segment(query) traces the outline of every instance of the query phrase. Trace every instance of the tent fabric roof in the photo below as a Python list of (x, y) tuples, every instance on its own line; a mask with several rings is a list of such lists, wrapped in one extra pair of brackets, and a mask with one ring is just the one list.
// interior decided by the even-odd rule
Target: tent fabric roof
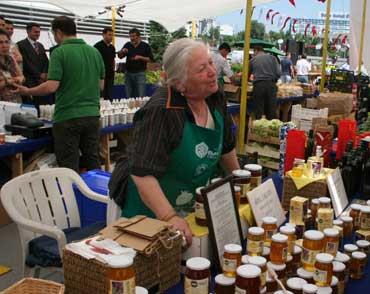
[[(188, 21), (218, 16), (240, 9), (245, 9), (247, 0), (189, 0), (180, 2), (172, 0), (77, 0), (10, 0), (14, 3), (18, 2), (43, 3), (51, 4), (70, 12), (80, 17), (93, 16), (98, 16), (98, 12), (103, 11), (105, 7), (125, 5), (123, 18), (129, 20), (146, 21), (153, 20), (161, 24), (169, 31), (174, 31), (187, 23)], [(253, 4), (256, 5), (277, 1), (278, 0), (254, 0)], [(9, 2), (9, 0), (0, 0), (0, 2)]]

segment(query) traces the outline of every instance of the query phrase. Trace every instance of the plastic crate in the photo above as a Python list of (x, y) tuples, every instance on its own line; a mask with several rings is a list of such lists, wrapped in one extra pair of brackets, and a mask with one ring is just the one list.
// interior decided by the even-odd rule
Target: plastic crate
[[(99, 222), (106, 222), (106, 213), (107, 205), (103, 203), (92, 200), (86, 197), (75, 187), (74, 189), (77, 202), (79, 210), (81, 222), (81, 227), (85, 227), (94, 223)], [(104, 195), (108, 196), (108, 185), (111, 175), (111, 173), (100, 170), (93, 170), (80, 175), (81, 177), (90, 189), (95, 192)]]

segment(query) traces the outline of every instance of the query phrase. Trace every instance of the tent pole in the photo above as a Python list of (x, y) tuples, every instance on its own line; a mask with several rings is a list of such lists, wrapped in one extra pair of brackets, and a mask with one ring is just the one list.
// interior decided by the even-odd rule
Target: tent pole
[(365, 32), (366, 28), (366, 23), (367, 5), (367, 0), (363, 0), (363, 5), (362, 24), (360, 41), (359, 57), (358, 62), (358, 74), (362, 73), (361, 72), (362, 62), (363, 53), (364, 41)]
[(196, 37), (196, 24), (194, 20), (192, 22), (192, 26), (191, 35), (192, 39), (195, 39)]
[(253, 0), (246, 0), (246, 17), (245, 24), (244, 47), (243, 69), (242, 84), (241, 93), (240, 116), (239, 128), (238, 145), (238, 151), (240, 154), (244, 154), (245, 150), (244, 151), (245, 131), (246, 121), (247, 99), (247, 89), (249, 73), (249, 56), (250, 46), (251, 26), (252, 12), (253, 4)]
[(330, 25), (331, 5), (331, 0), (327, 0), (326, 3), (326, 14), (325, 29), (323, 45), (323, 51), (322, 66), (321, 81), (320, 88), (320, 92), (323, 92), (325, 84), (326, 76), (326, 67), (328, 51), (328, 45), (329, 35)]
[(111, 9), (112, 13), (112, 24), (113, 36), (112, 43), (114, 47), (115, 45), (115, 39), (116, 23), (116, 9), (113, 5)]

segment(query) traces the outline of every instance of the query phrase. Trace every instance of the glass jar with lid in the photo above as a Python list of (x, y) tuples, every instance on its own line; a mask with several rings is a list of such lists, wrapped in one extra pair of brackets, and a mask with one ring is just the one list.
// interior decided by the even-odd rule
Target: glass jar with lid
[(255, 265), (247, 264), (248, 265), (243, 265), (237, 268), (237, 275), (235, 285), (235, 293), (261, 294), (260, 293), (260, 288), (261, 280), (260, 282), (261, 269)]
[[(267, 264), (267, 268), (273, 269), (277, 275), (278, 279), (284, 284), (285, 284), (286, 278), (286, 264), (275, 264), (271, 262), (268, 262)], [(272, 278), (271, 276), (270, 278)], [(269, 277), (269, 274), (268, 275)]]
[(369, 231), (370, 229), (370, 206), (362, 206), (361, 210), (360, 219), (361, 224), (360, 226), (361, 230)]
[(319, 208), (331, 208), (331, 199), (328, 197), (320, 197), (319, 200)]
[(332, 255), (325, 253), (321, 253), (316, 255), (315, 269), (313, 277), (316, 285), (322, 287), (330, 286), (333, 274), (333, 263), (332, 265), (333, 259), (334, 259)]
[(289, 255), (287, 255), (286, 266), (286, 272), (287, 278), (293, 277), (294, 273), (295, 273), (293, 269), (293, 259), (292, 255), (287, 254)]
[(242, 248), (240, 245), (234, 244), (228, 244), (224, 246), (223, 263), (223, 274), (228, 277), (235, 277), (236, 275), (236, 271), (237, 267), (239, 267), (241, 263), (241, 256)]
[(135, 292), (133, 293), (138, 294), (147, 294), (149, 293), (148, 290), (142, 287), (138, 286), (135, 287)]
[(303, 268), (309, 271), (314, 271), (316, 267), (314, 267), (316, 255), (320, 253), (322, 251), (323, 247), (324, 234), (322, 232), (314, 230), (309, 230), (304, 233), (302, 255), (301, 261), (302, 261)]
[(313, 284), (308, 284), (308, 283), (302, 286), (302, 290), (303, 294), (316, 294), (318, 290), (318, 287), (317, 286)]
[(349, 216), (341, 216), (341, 220), (343, 221), (343, 237), (346, 238), (350, 237), (352, 236), (353, 228), (353, 218)]
[(265, 288), (266, 287), (267, 271), (267, 262), (265, 258), (260, 256), (254, 256), (249, 258), (249, 264), (251, 264), (257, 266), (261, 269), (261, 273), (260, 277), (261, 281), (261, 289)]
[(276, 291), (272, 294), (295, 294), (293, 292), (289, 291), (288, 290), (284, 292), (283, 290), (279, 290), (277, 291)]
[(305, 160), (297, 158), (295, 158), (293, 164), (292, 173), (291, 171), (291, 176), (296, 177), (302, 177), (304, 168)]
[(361, 207), (363, 207), (359, 204), (351, 204), (350, 209), (351, 207), (349, 216), (353, 218), (353, 226), (354, 230), (358, 230), (360, 227), (361, 222), (360, 221)]
[(186, 262), (185, 283), (184, 290), (185, 294), (192, 294), (196, 293), (207, 294), (209, 293), (209, 286), (211, 273), (210, 272), (210, 262), (208, 259), (200, 257), (195, 257), (187, 260)]
[(241, 260), (241, 264), (244, 265), (245, 264), (249, 264), (249, 258), (251, 258), (251, 256), (249, 255), (243, 255)]
[(266, 285), (267, 293), (273, 293), (278, 290), (278, 285), (277, 281), (273, 279), (273, 278), (268, 275), (267, 276)]
[(270, 251), (270, 259), (272, 263), (279, 264), (285, 264), (287, 259), (288, 245), (288, 237), (285, 235), (279, 233), (272, 236), (272, 239)]
[(332, 256), (336, 256), (338, 250), (339, 244), (339, 231), (336, 229), (332, 228), (329, 228), (324, 230), (325, 239), (324, 240), (324, 252), (327, 253), (331, 254)]
[(248, 164), (244, 166), (244, 169), (250, 172), (251, 174), (251, 188), (252, 190), (260, 185), (261, 185), (262, 179), (262, 166), (257, 164)]
[(220, 274), (215, 277), (215, 293), (218, 294), (234, 294), (235, 292), (235, 278), (228, 277), (222, 274)]
[(264, 246), (263, 249), (262, 256), (268, 261), (270, 261), (270, 247)]
[(234, 186), (235, 198), (237, 206), (238, 207), (240, 206), (241, 194), (241, 190), (240, 186)]
[(364, 253), (359, 251), (354, 251), (356, 252), (353, 252), (351, 257), (350, 276), (353, 279), (357, 279), (355, 280), (362, 279), (364, 275), (364, 269), (366, 265), (367, 257), (368, 256)]
[(136, 284), (135, 279), (135, 271), (133, 265), (134, 261), (132, 257), (124, 256), (115, 256), (115, 258), (112, 258), (107, 262), (108, 266), (106, 274), (107, 276), (108, 286), (110, 293), (115, 293), (118, 289), (122, 290), (123, 288), (124, 293), (135, 294), (135, 288)]
[(294, 228), (290, 226), (284, 226), (280, 227), (280, 233), (286, 235), (288, 238), (288, 254), (292, 255), (293, 253), (296, 239), (295, 228)]
[(350, 268), (350, 257), (346, 254), (342, 253), (338, 251), (337, 255), (335, 256), (334, 261), (340, 262), (344, 264), (345, 266), (345, 282), (348, 282), (349, 278)]
[(313, 219), (313, 221), (315, 221), (317, 217), (317, 214), (320, 204), (319, 198), (313, 198), (315, 199), (311, 199), (310, 205), (311, 215)]
[(249, 171), (245, 170), (235, 170), (232, 172), (233, 176), (233, 182), (235, 186), (239, 186), (241, 189), (241, 194), (240, 203), (243, 204), (247, 204), (248, 202), (247, 194), (251, 189), (251, 174)]
[(333, 294), (332, 288), (330, 287), (318, 287), (317, 294)]
[(248, 229), (247, 244), (247, 251), (248, 255), (253, 256), (261, 256), (263, 251), (264, 243), (264, 229), (259, 227), (252, 227)]
[(338, 288), (338, 294), (344, 294), (345, 290), (345, 273), (346, 267), (344, 263), (336, 261), (333, 261), (333, 274), (338, 280), (337, 290)]
[(370, 244), (370, 242), (366, 240), (358, 240), (356, 243), (357, 247), (358, 245), (359, 250), (363, 252), (369, 256)]
[(307, 284), (307, 281), (301, 278), (294, 277), (287, 280), (286, 284), (289, 291), (293, 292), (295, 294), (300, 294), (302, 293), (303, 285)]
[(333, 294), (338, 294), (338, 281), (337, 277), (333, 276), (332, 279), (330, 286), (332, 288), (333, 292)]
[(348, 255), (349, 256), (351, 256), (352, 253), (359, 250), (358, 246), (357, 246), (353, 244), (347, 244), (345, 245), (344, 246), (344, 253)]
[(195, 209), (195, 221), (197, 225), (206, 227), (207, 225), (207, 221), (204, 206), (204, 202), (203, 197), (201, 193), (201, 190), (205, 187), (198, 187), (196, 190)]
[(264, 217), (262, 220), (262, 227), (265, 231), (265, 241), (269, 246), (271, 243), (271, 241), (272, 235), (276, 234), (277, 230), (277, 220), (275, 217), (271, 217), (267, 216), (269, 217)]
[(294, 274), (300, 266), (301, 268), (301, 258), (302, 250), (300, 246), (295, 245), (294, 248), (292, 255), (293, 259), (292, 266), (292, 270)]
[(297, 276), (307, 281), (307, 283), (313, 284), (314, 283), (313, 276), (314, 273), (310, 271), (305, 270), (303, 267), (302, 268), (298, 268), (297, 272)]

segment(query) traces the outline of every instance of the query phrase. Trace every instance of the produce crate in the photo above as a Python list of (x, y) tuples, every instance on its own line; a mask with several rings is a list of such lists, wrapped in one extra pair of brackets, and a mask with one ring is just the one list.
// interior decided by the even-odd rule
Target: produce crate
[(317, 117), (326, 118), (328, 117), (328, 108), (320, 109), (312, 109), (304, 108), (299, 104), (292, 106), (292, 117), (291, 121), (296, 124), (299, 130), (309, 131), (312, 127), (312, 119)]
[(64, 285), (55, 282), (38, 279), (30, 278), (24, 278), (18, 282), (2, 292), (2, 294), (63, 294), (65, 289)]
[(253, 154), (251, 153), (257, 152), (259, 156), (270, 157), (270, 158), (279, 159), (280, 157), (280, 153), (279, 151), (275, 151), (267, 150), (261, 147), (257, 147), (249, 145), (246, 145), (246, 153)]

